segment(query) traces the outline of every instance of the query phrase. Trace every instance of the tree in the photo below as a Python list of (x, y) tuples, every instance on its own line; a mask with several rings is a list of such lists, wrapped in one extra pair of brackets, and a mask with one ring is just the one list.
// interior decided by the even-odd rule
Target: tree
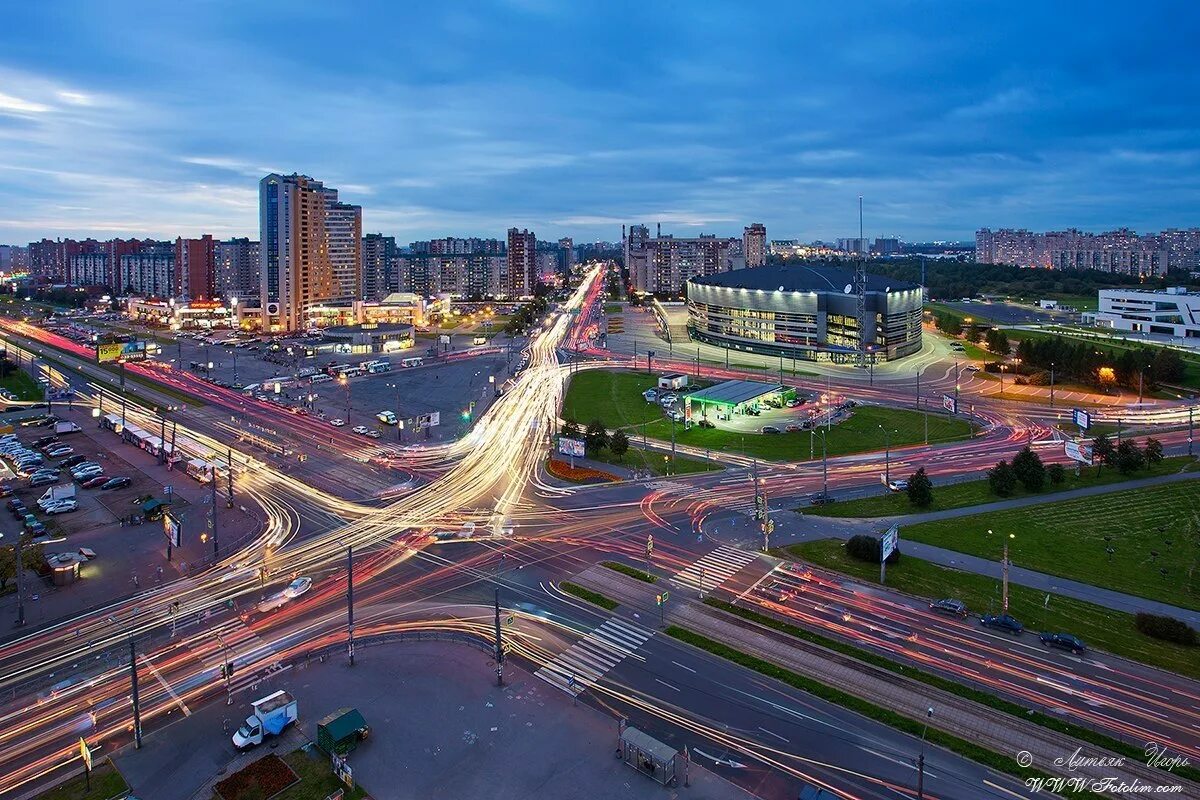
[(933, 502), (932, 484), (923, 466), (911, 475), (908, 481), (907, 492), (909, 502), (914, 506), (921, 508), (928, 508)]
[(1129, 474), (1143, 467), (1146, 462), (1146, 456), (1133, 439), (1123, 439), (1116, 449), (1115, 462), (1117, 469), (1123, 474)]
[(578, 423), (572, 418), (567, 417), (564, 421), (561, 431), (561, 435), (567, 438), (576, 439), (580, 439), (580, 431)]
[(987, 349), (995, 354), (1005, 356), (1009, 355), (1010, 351), (1010, 346), (1008, 338), (1002, 331), (995, 329), (989, 329), (985, 337)]
[[(44, 546), (40, 544), (35, 545), (32, 541), (32, 536), (26, 535), (22, 537), (22, 560), (27, 571), (36, 570), (41, 566), (44, 560)], [(0, 591), (6, 590), (8, 581), (16, 577), (15, 564), (15, 546), (0, 547)]]
[(1092, 448), (1093, 450), (1093, 458), (1097, 465), (1097, 475), (1099, 475), (1103, 465), (1109, 463), (1115, 454), (1115, 449), (1111, 441), (1106, 434), (1100, 433), (1094, 437)]
[(1012, 495), (1016, 489), (1017, 483), (1017, 477), (1011, 465), (1005, 460), (1000, 460), (988, 473), (989, 486), (992, 492), (998, 496), (1005, 497)]
[(594, 453), (598, 452), (608, 445), (608, 435), (604, 426), (600, 420), (596, 419), (588, 424), (585, 434), (585, 445), (587, 450)]
[(983, 339), (983, 333), (979, 326), (971, 325), (966, 330), (965, 337), (968, 342), (977, 344)]
[(1144, 455), (1147, 466), (1149, 466), (1160, 463), (1163, 459), (1163, 448), (1161, 442), (1154, 438), (1147, 438), (1144, 449)]
[(1065, 482), (1066, 478), (1066, 470), (1062, 464), (1055, 463), (1047, 466), (1047, 477), (1052, 485), (1057, 486)]
[(608, 447), (614, 456), (622, 460), (629, 447), (629, 441), (627, 436), (623, 431), (617, 430), (610, 435), (608, 442)]
[(1046, 478), (1046, 469), (1039, 456), (1026, 445), (1014, 458), (1012, 462), (1012, 469), (1017, 480), (1030, 492), (1037, 492), (1043, 488)]
[[(874, 536), (863, 534), (851, 536), (845, 544), (846, 553), (853, 558), (870, 563), (879, 564), (881, 559), (881, 539)], [(899, 550), (898, 548), (889, 555), (887, 564), (895, 564), (899, 559)]]

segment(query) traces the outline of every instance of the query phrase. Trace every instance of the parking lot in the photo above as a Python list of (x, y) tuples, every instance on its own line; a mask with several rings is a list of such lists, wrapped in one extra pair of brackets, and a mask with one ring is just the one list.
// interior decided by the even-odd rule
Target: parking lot
[[(177, 577), (212, 556), (207, 524), (211, 505), (205, 502), (211, 489), (178, 470), (159, 463), (157, 456), (122, 441), (115, 432), (100, 428), (83, 409), (69, 409), (65, 403), (54, 409), (62, 433), (40, 413), (18, 412), (4, 415), (15, 430), (5, 441), (4, 471), (0, 477), (6, 512), (0, 515), (0, 532), (6, 545), (24, 532), (26, 544), (41, 545), (45, 560), (26, 572), (25, 604), (27, 620), (44, 621), (135, 593), (146, 586)], [(258, 529), (257, 509), (249, 506), (243, 512), (241, 498), (233, 510), (218, 502), (218, 531), (228, 549)], [(169, 502), (172, 514), (181, 521), (182, 543), (168, 562), (163, 524), (153, 500)], [(34, 452), (42, 461), (14, 471), (16, 456)], [(2, 600), (6, 613), (15, 611), (16, 597), (10, 593)], [(47, 503), (56, 494), (64, 503), (57, 509)], [(92, 465), (88, 471), (71, 474), (85, 465)]]

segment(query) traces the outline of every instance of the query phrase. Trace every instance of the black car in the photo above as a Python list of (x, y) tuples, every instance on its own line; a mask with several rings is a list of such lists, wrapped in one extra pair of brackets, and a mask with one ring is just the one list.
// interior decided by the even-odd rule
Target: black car
[(1040, 641), (1044, 644), (1051, 647), (1056, 647), (1070, 651), (1076, 654), (1081, 654), (1087, 649), (1085, 644), (1077, 637), (1073, 635), (1064, 633), (1042, 633), (1039, 637)]
[(48, 415), (38, 424), (43, 427), (47, 426), (52, 425), (60, 421), (60, 418), (54, 415)]
[(100, 490), (109, 490), (127, 487), (132, 483), (131, 478), (122, 476), (111, 478), (100, 486)]
[(953, 616), (965, 617), (969, 614), (966, 605), (960, 600), (948, 598), (929, 603), (929, 609), (932, 611)]
[(81, 454), (77, 454), (68, 457), (62, 461), (60, 466), (69, 469), (87, 460), (87, 456)]
[(817, 492), (809, 496), (809, 501), (811, 505), (818, 506), (825, 505), (834, 502), (834, 498), (826, 492)]
[(995, 628), (1013, 635), (1019, 635), (1023, 633), (1023, 624), (1008, 614), (989, 614), (981, 617), (980, 622), (982, 626)]
[(33, 442), (33, 448), (41, 448), (45, 446), (59, 441), (58, 437), (53, 435), (45, 436), (39, 438)]

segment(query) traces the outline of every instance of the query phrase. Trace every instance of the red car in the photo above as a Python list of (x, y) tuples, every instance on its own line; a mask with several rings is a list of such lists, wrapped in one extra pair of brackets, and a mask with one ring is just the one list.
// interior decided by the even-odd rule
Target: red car
[(84, 481), (81, 485), (84, 488), (97, 488), (101, 486), (109, 480), (108, 476), (100, 475)]

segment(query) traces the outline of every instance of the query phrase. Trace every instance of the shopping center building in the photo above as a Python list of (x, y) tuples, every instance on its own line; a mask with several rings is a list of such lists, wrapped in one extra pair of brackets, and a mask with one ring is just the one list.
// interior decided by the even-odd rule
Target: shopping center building
[[(695, 278), (687, 282), (688, 330), (693, 339), (723, 348), (814, 361), (849, 362), (855, 360), (863, 341), (858, 326), (858, 302), (852, 271), (835, 267), (788, 265), (729, 271)], [(889, 361), (916, 353), (921, 349), (922, 290), (914, 283), (868, 274), (865, 294), (866, 326), (865, 344), (869, 360)]]

